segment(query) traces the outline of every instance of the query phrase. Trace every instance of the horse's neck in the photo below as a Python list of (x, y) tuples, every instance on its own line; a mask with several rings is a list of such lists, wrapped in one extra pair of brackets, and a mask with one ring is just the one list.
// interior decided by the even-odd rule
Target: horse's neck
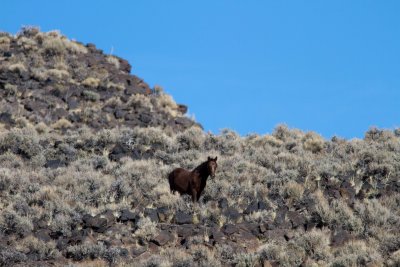
[(207, 167), (204, 162), (203, 164), (200, 165), (193, 170), (193, 172), (198, 173), (201, 179), (202, 183), (205, 183), (209, 175), (207, 168)]

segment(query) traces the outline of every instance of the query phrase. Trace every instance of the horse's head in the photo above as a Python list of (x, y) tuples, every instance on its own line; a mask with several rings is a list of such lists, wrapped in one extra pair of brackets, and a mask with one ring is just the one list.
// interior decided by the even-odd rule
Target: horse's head
[(214, 159), (210, 157), (208, 157), (207, 165), (208, 171), (211, 177), (213, 178), (215, 177), (215, 173), (218, 165), (217, 164), (217, 157), (214, 158)]

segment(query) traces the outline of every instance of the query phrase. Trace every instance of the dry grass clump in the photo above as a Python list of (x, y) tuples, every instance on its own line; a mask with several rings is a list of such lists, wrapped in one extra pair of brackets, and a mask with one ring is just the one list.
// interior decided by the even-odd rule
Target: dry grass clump
[(24, 263), (27, 261), (27, 257), (25, 254), (18, 251), (14, 248), (10, 247), (6, 247), (0, 246), (0, 266), (12, 266), (20, 263)]
[(59, 55), (64, 55), (62, 54), (66, 53), (66, 48), (64, 43), (62, 39), (58, 36), (54, 36), (48, 35), (52, 37), (53, 38), (45, 38), (42, 45), (45, 53), (48, 55), (52, 56)]
[(380, 266), (383, 261), (379, 253), (370, 246), (364, 241), (360, 240), (355, 241), (351, 241), (338, 248), (333, 252), (334, 258), (333, 258), (330, 266), (340, 267), (343, 266), (368, 266), (369, 263), (371, 267), (372, 266)]
[(60, 119), (50, 126), (54, 129), (65, 129), (72, 128), (73, 125), (72, 124), (70, 121), (64, 118), (62, 118)]
[(325, 141), (323, 139), (321, 136), (313, 132), (309, 132), (304, 136), (302, 140), (304, 149), (312, 152), (315, 153), (321, 152), (323, 150)]
[(4, 51), (8, 51), (10, 47), (11, 40), (9, 36), (0, 36), (0, 50)]
[(41, 80), (44, 80), (47, 79), (43, 77), (49, 77), (57, 80), (61, 80), (69, 78), (70, 74), (69, 72), (65, 70), (55, 69), (49, 69), (43, 74), (39, 74), (41, 73), (36, 72), (37, 77)]
[(27, 70), (27, 69), (24, 64), (20, 62), (21, 63), (17, 63), (9, 65), (8, 68), (9, 71), (15, 72), (20, 74), (26, 72)]
[(297, 202), (298, 201), (303, 197), (304, 190), (304, 186), (296, 182), (293, 181), (289, 181), (291, 182), (287, 183), (284, 189), (285, 190), (284, 192), (286, 196), (292, 199)]
[(330, 238), (329, 231), (317, 230), (313, 230), (300, 234), (293, 239), (293, 244), (297, 247), (301, 248), (305, 251), (307, 256), (318, 262), (323, 262), (327, 263), (330, 262)]
[(24, 129), (13, 129), (8, 132), (0, 134), (0, 149), (3, 151), (10, 151), (14, 153), (14, 154), (18, 154), (26, 158), (30, 159), (37, 155), (41, 152), (41, 148), (38, 140), (34, 132), (34, 130), (28, 128)]
[(314, 195), (316, 203), (316, 211), (319, 216), (324, 224), (330, 228), (340, 226), (347, 230), (352, 231), (359, 234), (363, 231), (363, 223), (359, 217), (355, 215), (351, 209), (341, 200), (333, 200), (330, 204), (326, 199), (321, 191), (318, 190)]
[(5, 209), (0, 212), (0, 233), (7, 234), (14, 234), (18, 236), (23, 237), (30, 233), (29, 232), (33, 230), (33, 226), (31, 220), (26, 216), (22, 216), (18, 214), (10, 208), (9, 209)]
[(82, 45), (77, 43), (73, 41), (68, 40), (65, 36), (62, 36), (60, 32), (56, 31), (51, 31), (40, 37), (43, 49), (46, 55), (55, 56), (63, 55), (69, 52), (74, 54), (83, 53), (83, 54), (87, 53), (87, 48)]
[(17, 44), (25, 50), (36, 50), (38, 49), (36, 40), (34, 39), (28, 38), (24, 36), (20, 36), (22, 37), (18, 37), (17, 42)]
[(111, 56), (107, 56), (106, 60), (111, 64), (112, 64), (118, 69), (120, 68), (120, 64), (119, 59), (115, 57), (110, 55)]
[(259, 247), (257, 252), (259, 260), (262, 263), (266, 261), (277, 262), (281, 266), (287, 267), (292, 266), (299, 266), (303, 261), (305, 256), (305, 252), (303, 248), (296, 246), (292, 245), (290, 246), (286, 246), (277, 242), (267, 242)]
[(17, 95), (18, 89), (19, 88), (15, 85), (7, 83), (7, 84), (4, 85), (4, 90), (6, 91), (6, 95), (8, 96), (12, 96)]
[(138, 229), (135, 232), (135, 236), (139, 239), (141, 239), (149, 241), (150, 239), (155, 237), (158, 232), (157, 225), (155, 222), (151, 221), (148, 217), (143, 217), (145, 218), (140, 219), (137, 225)]
[(399, 266), (400, 264), (400, 250), (398, 250), (394, 252), (390, 257), (387, 263), (388, 266), (392, 267)]
[(91, 101), (94, 102), (98, 101), (100, 99), (100, 95), (97, 93), (93, 91), (89, 90), (84, 90), (82, 93), (83, 96), (85, 100)]
[(121, 83), (117, 83), (109, 82), (106, 84), (106, 88), (109, 89), (117, 89), (115, 90), (121, 91), (125, 90), (125, 85)]
[(40, 261), (53, 260), (58, 258), (62, 255), (61, 254), (56, 248), (56, 246), (55, 242), (45, 242), (32, 236), (30, 236), (22, 240), (22, 242), (17, 245), (17, 249), (25, 254), (30, 255), (36, 259), (34, 260)]
[(157, 106), (166, 113), (170, 114), (172, 117), (176, 117), (178, 114), (178, 106), (174, 100), (173, 100), (172, 96), (164, 93), (159, 93), (157, 97)]
[(100, 84), (100, 80), (97, 78), (90, 77), (86, 78), (83, 82), (82, 80), (82, 84), (88, 87), (93, 88), (97, 88)]
[(80, 245), (69, 246), (67, 249), (67, 256), (73, 260), (80, 261), (86, 259), (96, 259), (100, 258), (105, 259), (110, 265), (116, 263), (119, 257), (120, 249), (116, 248), (108, 248), (102, 244), (84, 244)]
[(154, 110), (153, 109), (153, 106), (150, 98), (145, 96), (146, 95), (138, 94), (134, 94), (129, 98), (128, 105), (126, 105), (135, 109), (144, 108), (149, 110), (150, 111)]
[(38, 81), (45, 81), (48, 77), (48, 70), (46, 68), (42, 67), (38, 68), (31, 68), (31, 71), (32, 77)]

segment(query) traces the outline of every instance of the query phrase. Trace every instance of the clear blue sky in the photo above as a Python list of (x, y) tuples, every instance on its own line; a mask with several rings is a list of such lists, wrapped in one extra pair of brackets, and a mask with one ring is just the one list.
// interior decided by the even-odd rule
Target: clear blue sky
[(243, 135), (249, 133), (270, 133), (278, 123), (285, 123), (290, 127), (316, 131), (329, 139), (334, 134), (346, 138), (363, 137), (370, 126), (392, 129), (400, 125), (400, 2), (359, 0), (349, 1), (233, 1), (183, 1), (146, 0), (138, 1), (30, 1), (4, 0), (1, 5), (0, 30), (16, 33), (22, 25), (37, 25), (44, 31), (58, 29), (67, 36), (86, 43), (93, 42), (107, 53), (111, 52), (129, 60), (133, 67), (132, 72), (141, 77), (151, 85), (159, 84), (179, 102), (187, 104), (197, 120), (208, 130), (216, 132), (224, 128), (231, 128)]

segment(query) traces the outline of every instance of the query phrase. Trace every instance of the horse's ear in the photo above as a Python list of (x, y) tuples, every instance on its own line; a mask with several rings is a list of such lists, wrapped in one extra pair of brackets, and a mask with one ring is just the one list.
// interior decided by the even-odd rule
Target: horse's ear
[(217, 155), (214, 160), (217, 161), (217, 157), (218, 159)]
[(211, 157), (209, 155), (208, 157), (208, 161), (211, 161)]

